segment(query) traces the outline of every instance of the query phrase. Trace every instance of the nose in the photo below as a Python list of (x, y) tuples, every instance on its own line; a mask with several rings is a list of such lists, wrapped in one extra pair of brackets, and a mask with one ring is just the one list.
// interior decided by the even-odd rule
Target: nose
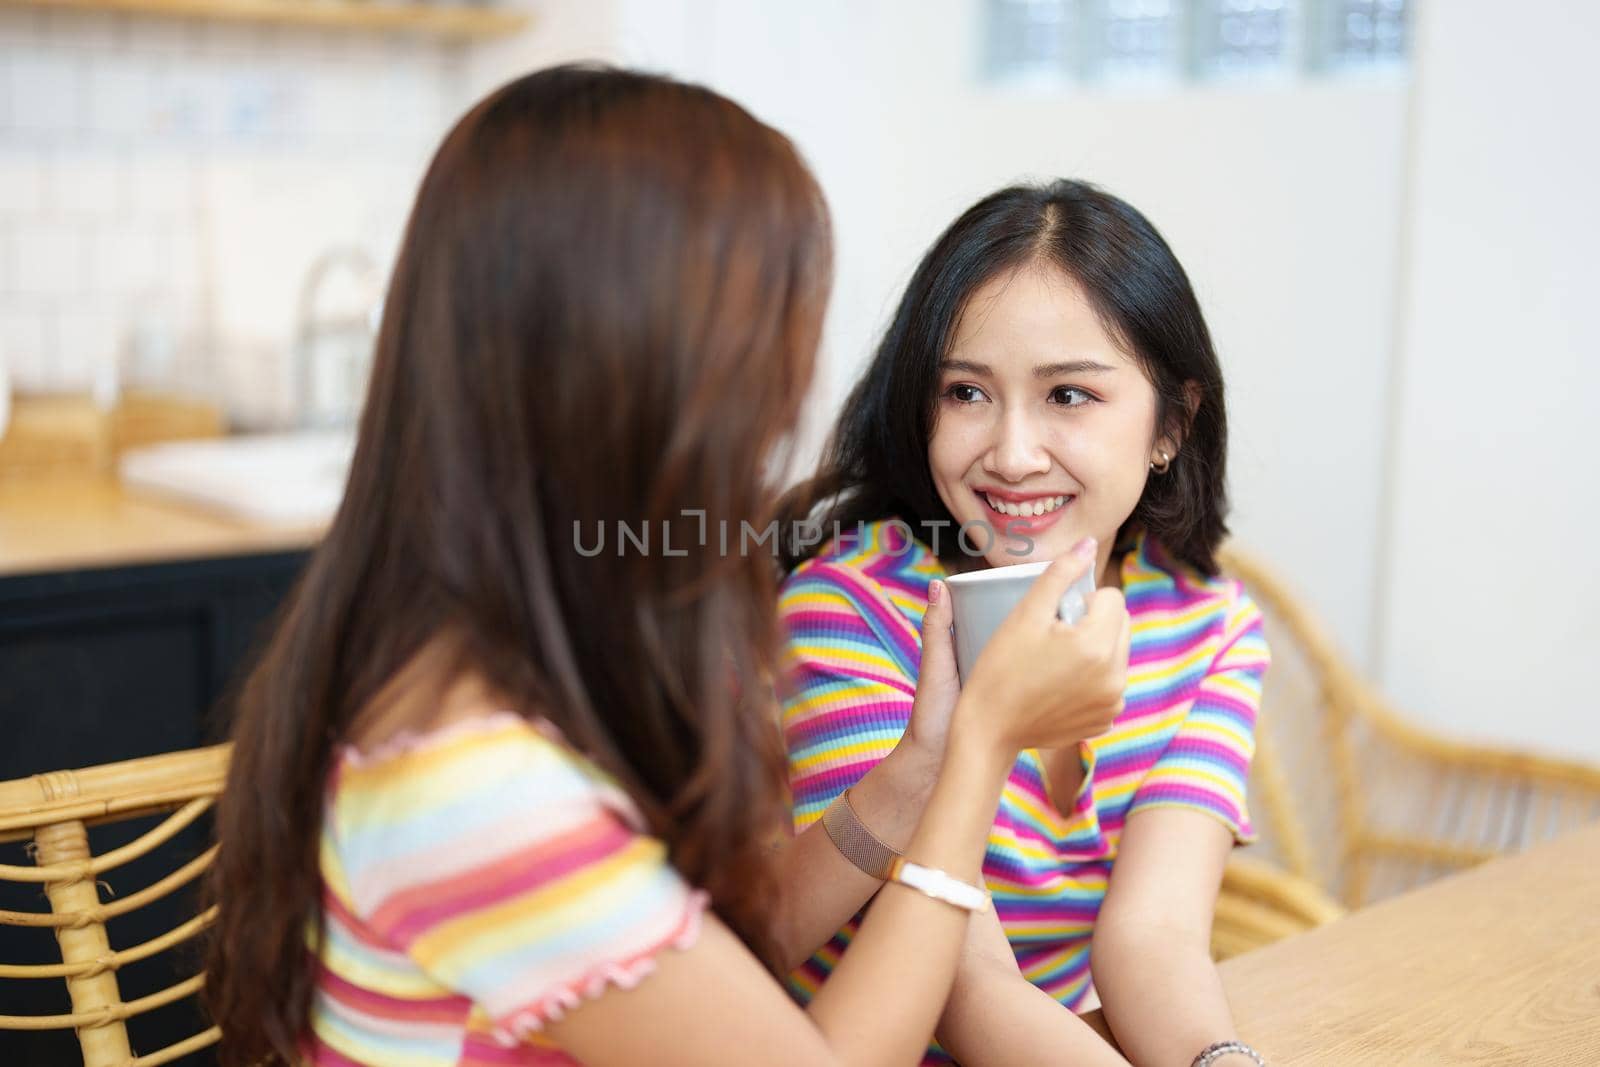
[(984, 466), (988, 472), (1009, 482), (1021, 482), (1030, 476), (1048, 473), (1052, 462), (1044, 446), (1043, 437), (1025, 411), (1013, 411), (1002, 416), (996, 428), (996, 437), (985, 456)]

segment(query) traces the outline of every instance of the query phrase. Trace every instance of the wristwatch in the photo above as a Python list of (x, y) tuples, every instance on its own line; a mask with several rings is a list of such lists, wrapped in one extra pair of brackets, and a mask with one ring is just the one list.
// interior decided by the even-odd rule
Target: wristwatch
[(846, 790), (825, 809), (822, 821), (827, 834), (842, 855), (863, 872), (881, 881), (889, 880), (893, 862), (902, 855), (875, 836), (860, 820), (849, 801), (849, 790)]

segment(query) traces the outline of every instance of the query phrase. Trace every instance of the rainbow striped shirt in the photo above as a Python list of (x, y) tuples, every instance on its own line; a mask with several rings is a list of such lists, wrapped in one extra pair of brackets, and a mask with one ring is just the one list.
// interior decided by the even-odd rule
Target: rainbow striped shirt
[[(1133, 624), (1126, 707), (1108, 731), (1079, 745), (1084, 782), (1069, 806), (1053, 803), (1038, 752), (1024, 750), (1008, 778), (986, 853), (983, 874), (1024, 976), (1070, 1009), (1082, 1003), (1090, 989), (1089, 946), (1125, 821), (1134, 811), (1165, 805), (1197, 810), (1222, 821), (1242, 844), (1255, 840), (1244, 800), (1261, 683), (1269, 658), (1258, 610), (1235, 580), (1205, 578), (1169, 559), (1154, 539), (1142, 538), (1121, 562), (1122, 583)], [(909, 722), (920, 661), (920, 628), (930, 582), (945, 573), (933, 553), (892, 524), (877, 523), (829, 545), (790, 574), (781, 592), (780, 614), (785, 634), (783, 716), (797, 833), (818, 819), (827, 805), (892, 750)], [(857, 926), (854, 920), (793, 975), (789, 984), (803, 1000), (813, 994), (844, 952)], [(948, 1062), (934, 1047), (927, 1062)]]
[(553, 727), (535, 727), (517, 715), (499, 712), (394, 743), (365, 756), (346, 749), (331, 777), (321, 847), (326, 929), (304, 1062), (322, 1067), (461, 1067), (465, 1065), (570, 1065), (576, 1062), (539, 1033), (543, 1025), (612, 984), (631, 988), (653, 968), (653, 957), (666, 946), (686, 947), (696, 939), (706, 900), (670, 867), (663, 843), (645, 835), (634, 805), (609, 779), (566, 747)]

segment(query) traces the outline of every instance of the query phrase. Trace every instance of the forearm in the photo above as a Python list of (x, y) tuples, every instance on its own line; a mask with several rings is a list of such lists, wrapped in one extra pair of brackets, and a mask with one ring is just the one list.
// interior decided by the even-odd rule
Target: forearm
[(1127, 1061), (1079, 1017), (1026, 980), (1013, 966), (1008, 974), (994, 971), (976, 979), (969, 978), (969, 969), (965, 964), (938, 1026), (937, 1035), (940, 1044), (965, 1067), (1050, 1067), (1127, 1067)]
[[(1188, 1067), (1199, 1052), (1213, 1043), (1237, 1037), (1219, 974), (1210, 956), (1206, 935), (1196, 931), (1165, 928), (1157, 924), (1127, 925), (1097, 928), (1092, 947), (1093, 974), (1106, 1019), (1124, 1054), (1137, 1067)], [(1216, 1061), (1218, 1067), (1251, 1063), (1247, 1058), (1231, 1056)]]
[[(932, 1032), (949, 994), (970, 914), (894, 882), (884, 886), (845, 955), (809, 1006), (810, 1014), (835, 1048), (849, 1051), (850, 1062), (869, 1063), (913, 1062)], [(904, 850), (908, 861), (945, 871), (958, 879), (978, 884), (983, 853), (1003, 786), (1016, 754), (995, 751), (992, 745), (951, 743), (923, 817)]]
[[(855, 914), (883, 884), (860, 870), (841, 855), (819, 820), (795, 837), (784, 841), (774, 856), (775, 879), (780, 895), (773, 916), (772, 936), (781, 949), (786, 972), (802, 964)], [(939, 757), (908, 739), (902, 742), (851, 790), (851, 804), (865, 825), (886, 844), (904, 851), (928, 802), (938, 775)]]

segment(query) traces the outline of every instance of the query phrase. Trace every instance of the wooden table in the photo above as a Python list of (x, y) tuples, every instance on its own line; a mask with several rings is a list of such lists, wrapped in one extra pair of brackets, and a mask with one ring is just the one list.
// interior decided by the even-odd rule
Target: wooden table
[(1557, 1065), (1600, 1066), (1600, 828), (1599, 824), (1358, 911), (1333, 924), (1224, 962), (1220, 970), (1241, 1038), (1258, 1048), (1272, 1065)]

